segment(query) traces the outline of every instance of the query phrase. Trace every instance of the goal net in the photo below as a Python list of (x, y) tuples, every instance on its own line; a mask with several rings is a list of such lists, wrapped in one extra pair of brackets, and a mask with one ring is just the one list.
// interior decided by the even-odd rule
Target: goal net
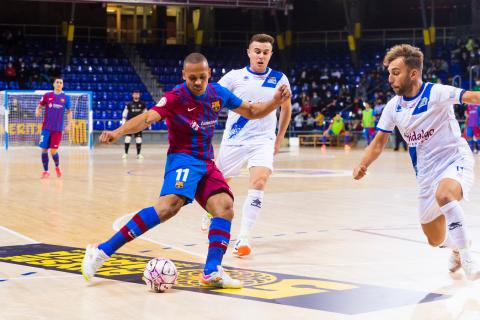
[[(0, 144), (6, 149), (13, 146), (33, 146), (38, 145), (41, 132), (44, 112), (38, 119), (35, 115), (35, 110), (44, 94), (49, 91), (24, 91), (8, 90), (6, 91), (0, 91)], [(70, 98), (73, 121), (70, 132), (64, 132), (62, 136), (61, 145), (80, 146), (87, 146), (91, 149), (93, 147), (92, 134), (93, 130), (92, 121), (92, 101), (90, 92), (69, 92), (65, 92)], [(64, 123), (66, 124), (66, 111)]]

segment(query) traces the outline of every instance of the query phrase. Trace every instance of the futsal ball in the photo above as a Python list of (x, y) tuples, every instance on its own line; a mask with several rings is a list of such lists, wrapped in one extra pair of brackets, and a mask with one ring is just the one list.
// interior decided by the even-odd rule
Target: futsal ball
[(176, 282), (178, 274), (176, 268), (174, 264), (171, 260), (163, 258), (154, 258), (149, 261), (144, 269), (143, 278), (147, 286), (150, 289), (156, 292), (163, 292), (171, 288)]

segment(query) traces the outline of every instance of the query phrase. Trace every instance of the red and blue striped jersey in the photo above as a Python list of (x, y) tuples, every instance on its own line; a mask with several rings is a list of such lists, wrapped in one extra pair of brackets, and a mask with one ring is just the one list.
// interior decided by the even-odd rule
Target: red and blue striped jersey
[(177, 153), (183, 153), (191, 155), (199, 159), (205, 160), (209, 160), (214, 158), (212, 143), (212, 139), (220, 110), (225, 107), (231, 110), (237, 108), (241, 105), (242, 100), (236, 96), (231, 92), (217, 83), (208, 83), (206, 91), (202, 96), (195, 96), (188, 88), (184, 82), (165, 94), (153, 109), (167, 122), (169, 146), (168, 154)]
[(44, 94), (39, 104), (45, 108), (45, 112), (44, 116), (42, 129), (45, 129), (53, 131), (63, 131), (64, 125), (64, 118), (65, 110), (69, 110), (71, 106), (70, 102), (70, 98), (63, 92), (56, 94), (52, 91)]

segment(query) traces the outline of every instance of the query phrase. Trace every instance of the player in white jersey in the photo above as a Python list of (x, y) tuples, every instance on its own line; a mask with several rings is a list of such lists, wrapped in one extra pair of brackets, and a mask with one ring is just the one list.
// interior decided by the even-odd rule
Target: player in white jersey
[(474, 177), (474, 162), (472, 154), (466, 141), (461, 136), (459, 125), (454, 114), (453, 105), (461, 103), (480, 104), (480, 92), (465, 91), (451, 86), (422, 82), (423, 53), (418, 48), (403, 44), (392, 47), (384, 59), (384, 65), (388, 68), (390, 84), (396, 94), (387, 104), (378, 123), (378, 133), (366, 151), (360, 163), (353, 171), (353, 179), (361, 179), (372, 162), (378, 158), (396, 125), (408, 144), (419, 187), (419, 214), (421, 226), (431, 246), (447, 247), (452, 250), (449, 269), (452, 273), (463, 267), (467, 279), (474, 280), (480, 278), (480, 270), (469, 251), (471, 242), (466, 229), (463, 210), (459, 203), (463, 198), (468, 199), (468, 194), (472, 186)]
[[(249, 243), (249, 233), (259, 214), (263, 203), (264, 191), (267, 182), (273, 170), (273, 158), (278, 152), (291, 118), (291, 100), (282, 103), (279, 119), (278, 133), (275, 134), (277, 123), (277, 114), (273, 112), (261, 119), (255, 120), (250, 120), (229, 111), (225, 129), (219, 153), (216, 159), (216, 164), (227, 180), (240, 174), (240, 170), (245, 164), (249, 170), (250, 177), (248, 194), (243, 205), (241, 227), (233, 252), (236, 256), (244, 256), (250, 254), (251, 250)], [(271, 36), (264, 34), (257, 34), (251, 37), (247, 52), (250, 62), (249, 66), (242, 69), (232, 70), (222, 77), (218, 83), (227, 88), (240, 98), (253, 102), (269, 101), (279, 85), (286, 84), (290, 90), (289, 81), (283, 73), (269, 68), (268, 64), (271, 57), (274, 40)], [(206, 230), (208, 218), (202, 218), (202, 229)]]

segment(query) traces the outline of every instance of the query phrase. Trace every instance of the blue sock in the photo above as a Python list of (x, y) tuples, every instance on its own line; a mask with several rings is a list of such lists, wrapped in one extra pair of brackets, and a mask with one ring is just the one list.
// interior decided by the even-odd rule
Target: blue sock
[(139, 236), (160, 223), (160, 220), (153, 206), (141, 210), (133, 216), (133, 218), (107, 241), (99, 245), (98, 248), (105, 252), (109, 256), (110, 256), (126, 243), (130, 241)]
[(323, 145), (325, 145), (327, 141), (327, 137), (326, 136), (322, 136), (322, 141)]
[(204, 270), (204, 274), (207, 275), (213, 272), (217, 271), (217, 266), (221, 265), (223, 257), (227, 249), (229, 243), (230, 237), (231, 221), (218, 217), (216, 217), (211, 220), (211, 223), (208, 237), (209, 239), (209, 246), (207, 258)]
[(474, 151), (474, 141), (472, 140), (468, 140), (468, 142), (472, 152)]
[(345, 144), (348, 144), (350, 140), (350, 136), (346, 135), (345, 138)]
[(48, 165), (49, 163), (48, 152), (42, 152), (41, 155), (43, 167), (45, 172), (48, 172)]
[(56, 154), (52, 155), (53, 160), (54, 160), (56, 168), (57, 167), (59, 167), (59, 155), (58, 153), (54, 153)]

